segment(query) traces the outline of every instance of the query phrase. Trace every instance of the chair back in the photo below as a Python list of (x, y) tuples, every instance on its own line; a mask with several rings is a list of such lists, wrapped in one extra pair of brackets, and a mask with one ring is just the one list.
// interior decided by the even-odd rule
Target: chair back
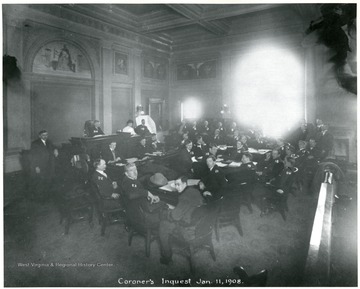
[(87, 137), (91, 135), (91, 129), (93, 128), (94, 124), (93, 120), (87, 120), (86, 122), (85, 120), (84, 129), (84, 136)]
[(191, 222), (195, 228), (195, 238), (199, 238), (211, 234), (214, 226), (217, 215), (218, 214), (220, 201), (218, 199), (217, 201), (197, 207), (193, 212), (191, 218)]

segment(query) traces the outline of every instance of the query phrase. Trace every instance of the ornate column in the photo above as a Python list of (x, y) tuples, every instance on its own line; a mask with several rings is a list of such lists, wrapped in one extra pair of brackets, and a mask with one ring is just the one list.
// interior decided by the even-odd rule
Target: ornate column
[(107, 41), (102, 43), (102, 71), (103, 89), (102, 102), (100, 97), (99, 104), (94, 106), (99, 108), (98, 113), (96, 113), (96, 117), (103, 119), (103, 128), (105, 134), (112, 134), (112, 99), (111, 95), (112, 79), (112, 46), (111, 48), (112, 43)]
[(141, 56), (142, 50), (136, 48), (132, 50), (133, 54), (134, 64), (134, 78), (133, 97), (133, 110), (135, 113), (136, 109), (136, 105), (147, 105), (141, 103), (141, 77), (142, 69)]

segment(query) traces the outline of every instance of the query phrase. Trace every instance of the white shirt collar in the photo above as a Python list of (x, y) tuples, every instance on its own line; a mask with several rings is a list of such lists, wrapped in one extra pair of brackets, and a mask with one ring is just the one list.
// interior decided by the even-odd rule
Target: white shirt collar
[(97, 170), (96, 171), (107, 178), (107, 174), (103, 171)]

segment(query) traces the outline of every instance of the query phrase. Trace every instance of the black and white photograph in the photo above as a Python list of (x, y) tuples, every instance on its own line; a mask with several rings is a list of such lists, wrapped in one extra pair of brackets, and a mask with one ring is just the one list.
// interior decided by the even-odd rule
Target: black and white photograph
[(3, 77), (3, 280), (3, 287), (358, 287), (357, 160), (357, 2), (285, 3), (252, 1), (162, 2), (118, 2), (17, 2), (2, 1)]

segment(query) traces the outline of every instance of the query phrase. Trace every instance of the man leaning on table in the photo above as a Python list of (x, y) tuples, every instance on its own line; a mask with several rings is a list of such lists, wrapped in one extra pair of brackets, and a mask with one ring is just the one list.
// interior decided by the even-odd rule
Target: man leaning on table
[(161, 255), (160, 262), (163, 264), (169, 264), (172, 260), (172, 248), (170, 242), (170, 236), (174, 235), (176, 237), (181, 238), (185, 238), (186, 235), (192, 233), (188, 231), (194, 228), (190, 227), (194, 220), (192, 220), (192, 214), (196, 208), (205, 203), (204, 202), (203, 198), (198, 190), (194, 187), (189, 187), (187, 183), (187, 177), (181, 177), (175, 180), (175, 186), (176, 190), (179, 194), (178, 203), (174, 208), (174, 206), (168, 205), (170, 209), (165, 219), (160, 222), (159, 232), (161, 251)]

